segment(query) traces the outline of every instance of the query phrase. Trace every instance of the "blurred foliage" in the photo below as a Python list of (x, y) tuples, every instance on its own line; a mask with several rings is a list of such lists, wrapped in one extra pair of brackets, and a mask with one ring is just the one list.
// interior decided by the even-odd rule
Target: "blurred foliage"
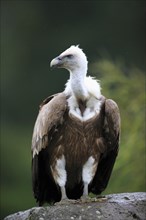
[(139, 0), (79, 1), (64, 0), (56, 1), (47, 1), (39, 0), (35, 1), (15, 0), (1, 0), (1, 87), (1, 144), (0, 161), (1, 181), (0, 194), (1, 218), (11, 213), (29, 208), (36, 205), (33, 196), (31, 186), (31, 154), (30, 149), (32, 132), (34, 124), (38, 111), (38, 107), (41, 101), (50, 94), (62, 91), (65, 83), (68, 77), (67, 71), (63, 70), (50, 71), (49, 66), (49, 61), (72, 44), (79, 44), (84, 50), (88, 57), (89, 63), (89, 72), (100, 80), (103, 89), (102, 91), (105, 96), (114, 99), (118, 104), (121, 112), (122, 124), (122, 131), (120, 152), (109, 184), (105, 193), (111, 193), (133, 191), (145, 191), (145, 157), (144, 142), (145, 138), (144, 121), (144, 96), (145, 66), (145, 1)]

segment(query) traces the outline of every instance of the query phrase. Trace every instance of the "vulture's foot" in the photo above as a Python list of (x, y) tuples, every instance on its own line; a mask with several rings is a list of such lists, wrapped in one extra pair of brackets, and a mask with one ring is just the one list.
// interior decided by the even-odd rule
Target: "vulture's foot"
[(91, 198), (92, 197), (87, 196), (83, 196), (80, 198), (80, 202), (82, 203), (86, 203), (97, 202), (102, 202), (107, 201), (107, 198), (104, 196), (99, 196)]
[(65, 198), (66, 199), (61, 199), (61, 201), (55, 203), (55, 205), (62, 205), (73, 204), (78, 203), (78, 200), (76, 200)]
[(80, 199), (81, 204), (82, 203), (86, 203), (95, 202), (95, 198), (92, 198), (88, 196), (82, 196)]
[(104, 202), (108, 200), (108, 198), (107, 197), (103, 195), (104, 196), (100, 195), (98, 195), (94, 198), (96, 202)]

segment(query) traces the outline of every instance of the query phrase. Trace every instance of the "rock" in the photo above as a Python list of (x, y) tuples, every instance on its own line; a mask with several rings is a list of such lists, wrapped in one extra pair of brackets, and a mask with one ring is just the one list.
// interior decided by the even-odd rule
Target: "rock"
[(140, 192), (136, 193), (127, 193), (115, 194), (107, 195), (106, 198), (108, 199), (100, 199), (94, 202), (81, 203), (69, 204), (64, 205), (58, 204), (53, 206), (41, 207), (35, 207), (25, 211), (22, 211), (8, 216), (3, 220), (96, 220), (106, 220), (104, 219), (111, 220), (146, 220), (146, 193)]

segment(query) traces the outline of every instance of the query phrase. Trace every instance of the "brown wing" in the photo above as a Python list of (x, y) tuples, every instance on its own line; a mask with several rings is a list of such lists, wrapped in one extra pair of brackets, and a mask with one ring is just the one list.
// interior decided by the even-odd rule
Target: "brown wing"
[(32, 140), (32, 149), (31, 147), (33, 157), (32, 160), (32, 180), (34, 196), (39, 203), (39, 205), (41, 205), (45, 202), (52, 202), (56, 201), (60, 199), (60, 195), (56, 185), (52, 177), (50, 168), (49, 163), (49, 159), (50, 157), (48, 152), (49, 144), (57, 126), (61, 125), (63, 121), (63, 116), (65, 112), (67, 104), (66, 101), (66, 97), (63, 93), (59, 93), (59, 94), (49, 97), (45, 100), (43, 102), (40, 107), (40, 111), (36, 120), (36, 122), (34, 128)]
[(109, 99), (108, 98), (105, 102), (105, 116), (103, 130), (103, 137), (105, 141), (106, 149), (106, 150), (101, 156), (97, 170), (94, 178), (92, 183), (90, 191), (96, 194), (100, 194), (103, 190), (104, 191), (107, 185), (112, 172), (113, 168), (118, 152), (119, 148), (120, 130), (120, 116), (119, 109), (117, 105), (113, 100)]
[(37, 154), (48, 145), (48, 135), (52, 128), (60, 123), (62, 123), (64, 113), (66, 109), (67, 104), (66, 101), (66, 96), (63, 94), (65, 93), (60, 93), (53, 96), (49, 97), (43, 101), (43, 102), (40, 106), (40, 111), (36, 120), (33, 133), (32, 140), (32, 148), (31, 148), (33, 155), (33, 157)]

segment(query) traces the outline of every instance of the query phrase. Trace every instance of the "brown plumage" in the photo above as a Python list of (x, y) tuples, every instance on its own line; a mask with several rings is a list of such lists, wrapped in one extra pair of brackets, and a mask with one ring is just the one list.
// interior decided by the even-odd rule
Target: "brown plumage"
[[(41, 205), (46, 202), (52, 202), (54, 203), (66, 198), (73, 199), (78, 199), (82, 196), (87, 196), (89, 192), (100, 194), (106, 187), (108, 183), (115, 161), (118, 151), (119, 146), (120, 124), (120, 116), (118, 106), (113, 100), (107, 99), (99, 93), (98, 98), (93, 95), (88, 97), (76, 95), (76, 101), (72, 100), (73, 94), (67, 91), (52, 96), (43, 101), (40, 107), (40, 111), (35, 124), (32, 141), (32, 155), (33, 153), (32, 166), (33, 188), (35, 198), (39, 203)], [(60, 67), (60, 63), (57, 65)]]

